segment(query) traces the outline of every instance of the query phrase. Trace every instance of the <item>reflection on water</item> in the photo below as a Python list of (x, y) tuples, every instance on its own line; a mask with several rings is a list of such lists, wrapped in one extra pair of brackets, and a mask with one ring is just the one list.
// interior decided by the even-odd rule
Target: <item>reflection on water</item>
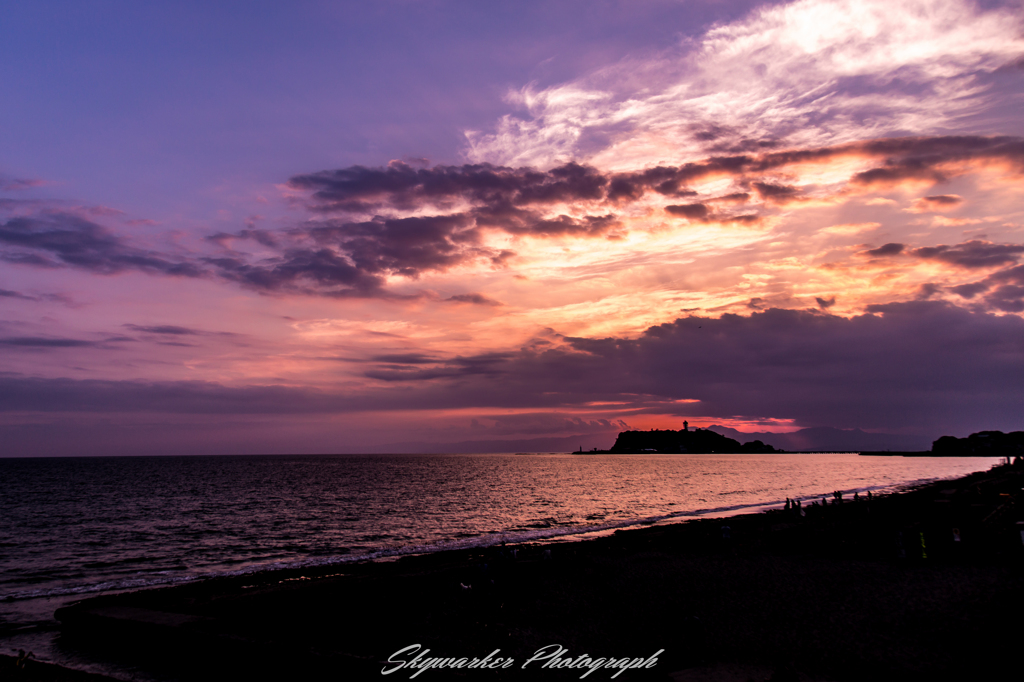
[(26, 627), (50, 623), (53, 610), (71, 599), (112, 590), (195, 579), (200, 576), (283, 563), (330, 563), (446, 547), (556, 537), (702, 513), (728, 513), (839, 490), (884, 489), (923, 479), (951, 477), (990, 467), (997, 459), (869, 457), (851, 455), (504, 455), (379, 455), (128, 458), (0, 459), (4, 489), (0, 504), (0, 637), (27, 632)]

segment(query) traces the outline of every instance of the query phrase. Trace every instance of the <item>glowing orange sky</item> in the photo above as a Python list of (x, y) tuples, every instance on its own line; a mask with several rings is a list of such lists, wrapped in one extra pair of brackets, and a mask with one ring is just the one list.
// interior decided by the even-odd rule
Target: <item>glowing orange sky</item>
[[(925, 305), (935, 315), (967, 314), (983, 321), (1024, 313), (1024, 202), (1024, 133), (1014, 103), (1021, 95), (1021, 16), (1013, 6), (986, 10), (951, 0), (899, 3), (804, 0), (757, 9), (742, 19), (707, 27), (699, 38), (629, 57), (551, 86), (519, 84), (505, 97), (510, 111), (487, 128), (467, 131), (462, 163), (437, 165), (413, 159), (362, 167), (339, 159), (334, 170), (284, 171), (278, 183), (223, 191), (218, 219), (207, 224), (131, 214), (61, 197), (49, 181), (19, 182), (15, 168), (4, 178), (1, 371), (12, 382), (3, 424), (21, 434), (54, 423), (69, 434), (104, 422), (138, 448), (134, 433), (173, 433), (174, 447), (188, 447), (187, 423), (223, 451), (349, 449), (415, 441), (436, 442), (613, 433), (621, 428), (679, 427), (682, 417), (753, 431), (827, 425), (900, 430), (857, 406), (837, 404), (832, 417), (792, 404), (716, 408), (681, 372), (677, 388), (656, 390), (621, 368), (621, 384), (588, 390), (585, 340), (609, 340), (642, 355), (655, 327), (690, 317), (726, 325), (776, 309), (852, 321)], [(153, 392), (144, 407), (98, 407), (90, 422), (89, 390), (112, 391), (116, 381)], [(253, 392), (270, 387), (300, 408), (245, 407)], [(217, 433), (213, 416), (182, 406), (202, 394), (231, 416)], [(526, 389), (523, 368), (557, 355), (560, 363)], [(54, 399), (17, 397), (32, 382), (48, 382)], [(936, 426), (920, 419), (907, 427), (928, 436)], [(546, 381), (564, 369), (565, 395)], [(821, 364), (817, 375), (827, 384), (831, 370)], [(960, 396), (984, 390), (981, 378)], [(799, 354), (796, 342), (779, 353)]]

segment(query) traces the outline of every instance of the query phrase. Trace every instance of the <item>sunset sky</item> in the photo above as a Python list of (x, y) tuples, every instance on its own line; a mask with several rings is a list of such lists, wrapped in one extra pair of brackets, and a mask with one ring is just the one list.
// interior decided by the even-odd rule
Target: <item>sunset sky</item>
[(938, 436), (1024, 429), (1024, 12), (1021, 2), (803, 0), (768, 4), (709, 0), (553, 0), (507, 3), (437, 0), (381, 0), (374, 2), (33, 2), (7, 5), (0, 27), (0, 445), (3, 455), (362, 452), (484, 441), (495, 452), (531, 439), (554, 448), (567, 435), (584, 447), (609, 447), (619, 430), (718, 424), (749, 432), (831, 427), (918, 438), (923, 448)]

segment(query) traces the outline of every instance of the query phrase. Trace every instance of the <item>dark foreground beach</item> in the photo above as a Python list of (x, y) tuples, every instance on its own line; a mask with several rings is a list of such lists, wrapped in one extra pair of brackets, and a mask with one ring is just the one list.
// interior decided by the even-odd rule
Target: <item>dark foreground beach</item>
[[(430, 680), (581, 679), (599, 659), (606, 659), (583, 679), (709, 681), (997, 679), (1018, 666), (1024, 607), (1024, 548), (1021, 535), (1023, 467), (1002, 466), (954, 481), (943, 481), (900, 494), (781, 511), (628, 530), (584, 542), (511, 546), (408, 557), (388, 563), (353, 564), (320, 571), (277, 571), (85, 600), (58, 612), (63, 647), (98, 662), (114, 661), (165, 680)], [(9, 657), (0, 661), (5, 678), (95, 680), (31, 661), (21, 669)], [(421, 669), (432, 660), (439, 668)]]

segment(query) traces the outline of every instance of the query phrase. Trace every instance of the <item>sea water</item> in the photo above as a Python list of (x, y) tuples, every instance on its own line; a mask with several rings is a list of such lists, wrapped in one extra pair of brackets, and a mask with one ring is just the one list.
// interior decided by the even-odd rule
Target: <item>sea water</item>
[(45, 458), (0, 460), (0, 653), (32, 649), (40, 659), (81, 665), (60, 649), (54, 610), (76, 600), (100, 594), (190, 581), (212, 576), (268, 569), (338, 564), (449, 549), (541, 540), (574, 540), (639, 524), (674, 522), (701, 516), (723, 516), (780, 506), (786, 498), (818, 499), (835, 491), (887, 491), (933, 479), (955, 477), (990, 468), (998, 458), (865, 457), (852, 454), (677, 455), (587, 455), (522, 453), (514, 454)]

